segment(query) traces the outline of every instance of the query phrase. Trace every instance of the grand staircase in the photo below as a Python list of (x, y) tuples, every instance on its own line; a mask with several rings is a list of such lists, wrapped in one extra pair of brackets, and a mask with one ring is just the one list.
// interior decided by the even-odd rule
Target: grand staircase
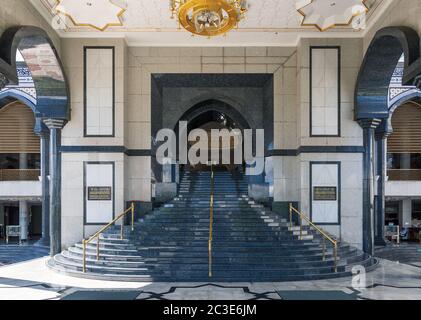
[(127, 227), (124, 239), (120, 240), (120, 228), (115, 226), (100, 236), (100, 255), (98, 261), (96, 255), (96, 242), (91, 242), (87, 248), (87, 273), (82, 273), (83, 245), (79, 243), (51, 259), (48, 266), (59, 272), (74, 276), (98, 279), (134, 281), (278, 281), (319, 279), (351, 275), (351, 269), (355, 264), (364, 266), (369, 270), (375, 267), (377, 261), (345, 243), (339, 244), (338, 265), (335, 273), (333, 250), (328, 244), (325, 259), (323, 259), (322, 238), (311, 228), (305, 226), (301, 239), (298, 225), (291, 227), (289, 222), (262, 205), (256, 203), (247, 197), (248, 187), (246, 179), (240, 174), (233, 175), (226, 171), (215, 171), (214, 176), (214, 205), (212, 231), (211, 266), (209, 256), (211, 171), (195, 172), (185, 171), (182, 177), (178, 196), (174, 199), (135, 223), (134, 233)]

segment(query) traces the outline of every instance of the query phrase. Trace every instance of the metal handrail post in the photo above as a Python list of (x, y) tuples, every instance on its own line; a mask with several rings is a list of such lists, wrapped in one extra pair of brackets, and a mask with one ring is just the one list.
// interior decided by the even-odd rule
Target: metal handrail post
[(122, 220), (121, 223), (120, 239), (123, 240), (124, 238), (124, 218), (127, 214), (131, 213), (131, 227), (132, 233), (134, 230), (134, 223), (135, 207), (132, 201), (131, 207), (123, 212), (114, 219), (109, 223), (88, 239), (83, 239), (82, 242), (83, 245), (82, 268), (83, 273), (86, 273), (87, 267), (86, 268), (87, 245), (95, 239), (97, 240), (96, 247), (96, 258), (98, 262), (100, 258), (100, 235), (104, 233), (108, 229), (115, 224), (118, 220)]
[(132, 232), (134, 231), (134, 227), (135, 213), (134, 203), (132, 201), (131, 210), (131, 219), (132, 217), (131, 222)]
[(302, 226), (303, 220), (306, 220), (310, 227), (311, 227), (317, 232), (321, 234), (323, 238), (323, 261), (325, 260), (326, 254), (326, 246), (325, 241), (327, 240), (331, 243), (333, 247), (334, 263), (334, 268), (335, 272), (337, 272), (338, 260), (338, 240), (335, 240), (330, 236), (323, 230), (312, 222), (310, 219), (301, 212), (296, 209), (290, 203), (290, 215), (291, 227), (292, 225), (292, 213), (294, 212), (299, 216), (300, 222), (300, 240), (302, 240)]

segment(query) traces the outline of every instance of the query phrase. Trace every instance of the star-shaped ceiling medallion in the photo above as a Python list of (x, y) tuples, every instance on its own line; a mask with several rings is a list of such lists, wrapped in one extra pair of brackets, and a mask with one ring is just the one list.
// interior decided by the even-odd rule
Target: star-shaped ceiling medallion
[(126, 9), (116, 4), (111, 0), (56, 0), (57, 4), (54, 10), (59, 14), (66, 15), (76, 27), (90, 27), (104, 32), (108, 27), (115, 26), (122, 26), (122, 16)]
[(303, 17), (302, 26), (314, 26), (321, 31), (325, 31), (336, 26), (349, 26), (355, 17), (365, 14), (369, 10), (365, 3), (367, 0), (299, 0), (297, 3), (297, 10)]

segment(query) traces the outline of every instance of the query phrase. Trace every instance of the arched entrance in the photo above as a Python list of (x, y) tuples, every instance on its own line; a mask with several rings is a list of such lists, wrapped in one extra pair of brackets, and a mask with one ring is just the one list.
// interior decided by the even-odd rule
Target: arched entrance
[[(168, 159), (168, 164), (160, 165), (156, 161), (152, 163), (153, 172), (155, 177), (162, 177), (162, 182), (155, 182), (155, 198), (159, 203), (172, 198), (176, 195), (181, 172), (186, 169), (197, 170), (209, 170), (212, 159), (214, 159), (217, 153), (219, 161), (217, 166), (213, 163), (215, 170), (227, 170), (233, 173), (244, 173), (246, 168), (244, 160), (244, 153), (241, 152), (241, 161), (234, 161), (236, 148), (241, 144), (241, 150), (244, 150), (243, 143), (243, 130), (252, 128), (249, 123), (236, 108), (225, 102), (215, 99), (207, 99), (196, 104), (190, 108), (178, 119), (173, 130), (176, 134), (177, 146), (177, 155), (175, 159)], [(186, 149), (187, 155), (191, 147), (195, 145), (197, 141), (188, 141), (188, 137), (197, 129), (201, 129), (206, 135), (206, 141), (201, 141), (209, 148), (204, 155), (210, 162), (192, 165), (184, 162), (179, 160), (183, 150), (180, 140), (183, 134), (187, 142)], [(219, 143), (212, 142), (211, 135), (212, 130), (218, 130), (220, 135)], [(180, 124), (186, 123), (186, 128), (180, 129)], [(222, 161), (223, 155), (226, 160), (229, 153), (228, 161)], [(223, 143), (228, 141), (229, 147)], [(156, 145), (157, 150), (160, 145)], [(237, 138), (236, 135), (242, 135)]]
[[(70, 97), (68, 83), (58, 54), (51, 40), (45, 31), (39, 28), (30, 26), (20, 26), (7, 29), (0, 38), (0, 89), (6, 88), (0, 98), (3, 103), (12, 100), (19, 100), (31, 108), (34, 114), (35, 120), (34, 130), (40, 137), (40, 177), (42, 185), (42, 191), (43, 241), (50, 244), (51, 256), (61, 251), (61, 161), (60, 152), (61, 130), (70, 118)], [(37, 99), (32, 99), (24, 94), (24, 90), (12, 90), (20, 86), (18, 70), (19, 66), (18, 51), (25, 63), (32, 79)]]
[[(189, 109), (180, 119), (175, 128), (175, 132), (179, 133), (179, 122), (184, 120), (187, 124), (187, 137), (193, 130), (200, 129), (205, 131), (209, 139), (208, 142), (209, 150), (208, 159), (212, 161), (212, 156), (218, 158), (218, 162), (214, 163), (214, 167), (220, 170), (239, 171), (244, 172), (245, 163), (243, 154), (241, 163), (235, 163), (235, 152), (237, 147), (244, 151), (243, 143), (244, 145), (243, 137), (244, 129), (250, 129), (250, 126), (245, 118), (233, 107), (227, 103), (214, 99), (201, 102)], [(212, 131), (218, 130), (220, 135), (219, 142), (212, 141)], [(196, 170), (208, 170), (209, 164), (201, 164), (192, 167)], [(195, 143), (195, 141), (188, 141), (188, 151)], [(242, 143), (242, 146), (237, 145)]]

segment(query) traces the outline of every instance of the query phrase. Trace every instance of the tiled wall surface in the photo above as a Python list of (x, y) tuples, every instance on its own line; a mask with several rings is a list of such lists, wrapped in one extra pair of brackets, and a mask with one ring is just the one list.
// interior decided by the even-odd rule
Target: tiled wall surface
[(340, 49), (335, 47), (330, 48), (326, 47), (318, 48), (314, 46), (311, 50), (311, 58), (312, 62), (310, 70), (311, 74), (311, 125), (311, 136), (338, 136), (340, 133), (340, 125), (338, 120), (339, 110), (339, 102), (338, 104), (339, 95), (338, 88), (339, 90)]
[[(67, 124), (63, 130), (62, 139), (62, 144), (66, 146), (90, 146), (94, 145), (117, 146), (124, 146), (124, 128), (125, 106), (126, 96), (125, 92), (126, 82), (125, 72), (126, 60), (126, 45), (124, 39), (62, 39), (62, 52), (61, 56), (64, 68), (69, 82), (71, 98), (71, 121)], [(111, 46), (115, 47), (115, 98), (114, 104), (115, 120), (115, 133), (114, 137), (103, 137), (99, 138), (91, 137), (84, 137), (84, 46)]]
[[(302, 39), (296, 48), (266, 47), (252, 47), (202, 48), (198, 47), (174, 48), (128, 47), (123, 39), (60, 39), (50, 26), (32, 7), (28, 0), (13, 0), (14, 5), (10, 6), (10, 0), (1, 0), (0, 32), (13, 25), (36, 25), (46, 30), (60, 52), (71, 89), (71, 99), (72, 119), (63, 130), (62, 145), (67, 146), (123, 146), (129, 149), (143, 150), (151, 148), (151, 73), (274, 73), (274, 149), (294, 150), (301, 146), (362, 146), (362, 130), (353, 119), (354, 88), (364, 52), (376, 31), (382, 27), (394, 25), (407, 25), (421, 33), (421, 5), (419, 0), (396, 0), (363, 39)], [(343, 173), (342, 186), (341, 227), (329, 227), (331, 231), (350, 243), (360, 246), (362, 241), (362, 154), (303, 153), (298, 156), (273, 157), (274, 175), (274, 200), (279, 201), (299, 201), (304, 212), (309, 212), (309, 166), (311, 161), (340, 161)], [(122, 211), (126, 200), (136, 200), (151, 201), (150, 178), (150, 158), (145, 156), (129, 157), (121, 153), (63, 153), (62, 206), (63, 244), (67, 246), (79, 241), (82, 237), (95, 231), (96, 227), (83, 227), (83, 161), (114, 161), (116, 166), (116, 212)], [(116, 50), (115, 69), (116, 92), (115, 97), (115, 136), (104, 138), (84, 138), (83, 71), (83, 46), (114, 46)], [(310, 83), (309, 46), (341, 46), (341, 137), (310, 137)]]
[(63, 153), (62, 158), (62, 244), (66, 247), (78, 242), (84, 237), (88, 236), (98, 230), (98, 226), (84, 226), (84, 170), (84, 162), (114, 162), (115, 166), (115, 183), (114, 187), (115, 197), (115, 212), (120, 213), (125, 209), (124, 198), (124, 155), (116, 153)]
[[(84, 184), (87, 189), (85, 193), (85, 224), (105, 224), (111, 221), (115, 217), (114, 206), (114, 185), (115, 181), (114, 176), (114, 162), (85, 162), (84, 177)], [(90, 193), (89, 189), (94, 187), (95, 188), (110, 188), (109, 198), (105, 199), (92, 199)]]
[[(72, 146), (123, 146), (131, 150), (150, 150), (151, 144), (151, 74), (158, 73), (274, 73), (274, 148), (279, 150), (295, 150), (301, 146), (362, 146), (361, 128), (352, 119), (354, 85), (362, 55), (356, 53), (362, 46), (362, 40), (303, 40), (298, 48), (253, 47), (243, 48), (177, 48), (155, 47), (126, 47), (124, 40), (62, 39), (64, 65), (69, 77), (72, 90), (72, 121), (68, 123), (63, 132), (63, 145)], [(362, 193), (361, 173), (362, 167), (360, 154), (302, 154), (298, 156), (273, 156), (273, 193), (275, 201), (299, 201), (304, 212), (308, 213), (309, 182), (308, 171), (310, 161), (329, 160), (342, 161), (344, 173), (352, 166), (353, 174), (347, 176), (353, 180), (354, 185), (346, 184), (342, 186), (344, 199), (342, 213), (342, 228), (334, 227), (332, 231), (342, 236), (343, 240), (361, 245), (361, 229), (352, 228), (350, 233), (344, 226), (357, 226), (361, 218), (361, 208), (354, 203), (346, 208), (348, 197), (361, 197)], [(83, 46), (103, 46), (111, 45), (116, 47), (116, 134), (114, 138), (83, 138)], [(341, 114), (342, 138), (310, 138), (309, 103), (309, 45), (337, 45), (342, 47)], [(110, 154), (87, 153), (85, 154), (65, 154), (63, 165), (64, 170), (82, 170), (82, 159), (112, 161), (117, 157), (119, 164), (116, 168), (116, 179), (123, 189), (116, 198), (116, 211), (124, 206), (124, 202), (132, 200), (151, 201), (151, 159), (147, 156), (129, 156), (122, 154)], [(83, 209), (72, 210), (64, 209), (63, 214), (65, 219), (76, 221), (82, 226), (83, 220)], [(79, 187), (64, 195), (63, 205), (81, 197), (82, 183)], [(85, 232), (96, 231), (91, 227), (85, 227)], [(74, 178), (65, 175), (62, 180)], [(68, 235), (69, 239), (74, 239), (74, 235)]]
[[(312, 162), (310, 165), (311, 174), (310, 175), (310, 206), (312, 222), (324, 225), (331, 224), (339, 224), (341, 220), (337, 218), (340, 216), (340, 205), (341, 191), (338, 190), (340, 186), (341, 167), (340, 163)], [(316, 194), (316, 189), (325, 188), (327, 187), (336, 189), (329, 200), (325, 198), (320, 200)]]
[(114, 75), (114, 52), (113, 48), (86, 48), (85, 53), (85, 74), (86, 78), (85, 89), (86, 100), (85, 123), (85, 134), (88, 136), (112, 136), (114, 133)]
[[(150, 148), (151, 116), (151, 74), (156, 73), (274, 73), (274, 116), (275, 138), (274, 142), (275, 148), (296, 148), (296, 123), (294, 114), (296, 107), (296, 48), (249, 47), (245, 48), (203, 48), (129, 47), (128, 52), (128, 91), (127, 116), (125, 123), (126, 132), (125, 141), (127, 147), (131, 149)], [(150, 165), (139, 170), (137, 179), (130, 180), (129, 193), (136, 194), (136, 190), (150, 191)], [(134, 168), (147, 161), (141, 157), (128, 157), (127, 161)], [(287, 130), (288, 138), (279, 133)], [(146, 199), (146, 193), (140, 195), (141, 199)]]
[[(301, 39), (297, 54), (298, 60), (297, 72), (298, 96), (299, 101), (297, 115), (299, 146), (363, 146), (362, 129), (353, 119), (354, 99), (354, 89), (362, 59), (362, 39)], [(291, 180), (296, 179), (295, 183), (297, 192), (292, 199), (300, 202), (301, 208), (304, 213), (309, 215), (310, 211), (309, 168), (311, 161), (337, 161), (341, 162), (343, 177), (341, 188), (342, 199), (341, 204), (341, 226), (325, 226), (324, 228), (343, 240), (360, 247), (362, 243), (362, 154), (332, 153), (305, 153), (296, 158), (296, 162), (289, 160), (283, 163), (289, 162), (289, 168), (284, 170), (290, 174)], [(310, 137), (310, 46), (339, 46), (341, 50), (341, 62), (340, 115), (341, 137)]]
[(310, 213), (310, 179), (309, 174), (311, 161), (336, 162), (341, 162), (341, 177), (341, 226), (324, 226), (324, 229), (339, 237), (340, 236), (342, 240), (360, 247), (362, 243), (362, 185), (363, 181), (362, 168), (362, 154), (302, 154), (300, 157), (300, 166), (301, 182), (300, 187), (301, 203), (301, 209), (306, 213)]

